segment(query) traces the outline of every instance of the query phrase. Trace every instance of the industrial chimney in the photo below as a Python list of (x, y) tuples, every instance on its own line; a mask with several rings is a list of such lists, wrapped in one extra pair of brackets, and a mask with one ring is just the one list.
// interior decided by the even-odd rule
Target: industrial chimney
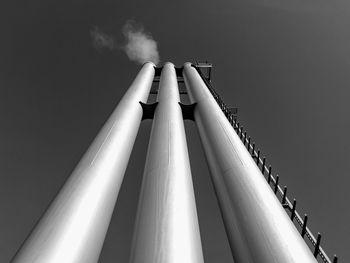
[[(271, 168), (266, 166), (266, 162), (239, 125), (233, 111), (229, 109), (210, 84), (211, 63), (186, 63), (180, 69), (168, 62), (160, 68), (149, 62), (144, 65), (108, 120), (73, 172), (16, 254), (11, 262), (16, 263), (97, 263), (103, 244), (127, 165), (140, 124), (143, 119), (153, 119), (152, 127), (135, 223), (130, 263), (204, 263), (195, 199), (183, 120), (190, 119), (196, 123), (212, 179), (232, 253), (235, 262), (242, 263), (314, 263), (319, 259), (327, 263), (332, 262), (320, 246), (320, 234), (316, 239), (307, 226), (307, 217), (301, 218), (296, 209), (296, 201), (291, 202), (286, 195), (286, 188), (282, 189), (278, 184), (278, 177), (272, 175)], [(184, 82), (191, 104), (186, 106), (180, 102), (178, 82)], [(146, 104), (150, 93), (157, 93), (157, 103)], [(159, 82), (158, 88), (152, 89), (153, 82)], [(309, 240), (310, 246), (305, 242), (304, 237)], [(204, 75), (204, 69), (208, 69), (208, 74)], [(335, 255), (333, 262), (338, 262)]]

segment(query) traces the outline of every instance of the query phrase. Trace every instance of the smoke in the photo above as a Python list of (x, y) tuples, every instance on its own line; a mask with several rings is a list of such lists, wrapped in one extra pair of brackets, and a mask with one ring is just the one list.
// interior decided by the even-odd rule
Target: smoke
[(150, 34), (145, 32), (144, 28), (141, 26), (137, 26), (135, 22), (129, 19), (123, 27), (123, 33), (126, 40), (126, 44), (122, 47), (125, 52), (130, 60), (142, 64), (148, 61), (152, 61), (153, 63), (158, 64), (159, 62), (159, 54), (157, 46), (157, 42), (154, 40)]
[(127, 20), (125, 24), (122, 29), (122, 33), (124, 37), (124, 44), (117, 44), (114, 36), (105, 33), (97, 27), (90, 31), (93, 46), (96, 50), (101, 51), (104, 49), (115, 50), (120, 50), (124, 51), (130, 60), (135, 62), (139, 64), (142, 64), (148, 61), (158, 64), (160, 59), (158, 50), (157, 43), (152, 37), (150, 33), (146, 32), (142, 25), (137, 25), (135, 21), (131, 20)]
[(90, 33), (92, 40), (93, 47), (99, 51), (100, 51), (105, 48), (112, 50), (115, 48), (114, 38), (112, 36), (108, 35), (101, 31), (98, 27), (94, 27), (94, 29), (90, 31)]

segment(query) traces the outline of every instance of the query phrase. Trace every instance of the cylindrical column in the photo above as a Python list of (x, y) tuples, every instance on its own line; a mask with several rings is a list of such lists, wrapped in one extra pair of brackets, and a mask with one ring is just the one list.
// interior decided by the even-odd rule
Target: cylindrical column
[(185, 83), (192, 103), (197, 102), (194, 114), (195, 121), (197, 126), (211, 174), (212, 180), (216, 193), (235, 262), (240, 263), (269, 263), (274, 262), (282, 263), (317, 262), (266, 182), (264, 178), (248, 152), (212, 96), (196, 69), (192, 67), (190, 63), (186, 63), (183, 72)]
[(97, 263), (122, 181), (143, 114), (139, 101), (146, 102), (153, 80), (155, 70), (153, 63), (146, 63), (96, 138), (45, 213), (19, 250), (11, 262), (18, 263)]
[(166, 62), (162, 70), (158, 94), (158, 105), (155, 112), (148, 150), (140, 196), (134, 234), (133, 246), (130, 263), (203, 263), (203, 259), (200, 235), (190, 168), (182, 115), (179, 100), (178, 88), (174, 65)]

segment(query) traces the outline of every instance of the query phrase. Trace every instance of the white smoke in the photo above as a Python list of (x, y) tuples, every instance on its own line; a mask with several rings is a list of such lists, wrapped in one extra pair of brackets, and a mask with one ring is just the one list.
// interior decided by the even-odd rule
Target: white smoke
[(92, 43), (95, 48), (100, 51), (101, 50), (104, 48), (108, 48), (109, 50), (113, 50), (115, 47), (114, 39), (112, 36), (108, 35), (100, 30), (98, 27), (95, 27), (94, 29), (90, 31), (90, 34), (92, 38)]
[(150, 34), (145, 32), (144, 28), (141, 26), (137, 26), (134, 21), (128, 20), (123, 27), (123, 33), (126, 40), (126, 44), (123, 48), (130, 60), (134, 61), (140, 64), (142, 64), (148, 61), (152, 61), (153, 63), (158, 64), (159, 62), (159, 54), (157, 46), (157, 42), (154, 40)]
[(130, 60), (140, 64), (150, 61), (156, 64), (160, 63), (159, 62), (159, 54), (157, 46), (157, 42), (153, 39), (150, 33), (145, 32), (144, 27), (136, 24), (136, 22), (132, 20), (128, 20), (123, 27), (122, 30), (125, 39), (123, 45), (117, 44), (114, 36), (105, 33), (97, 27), (90, 31), (93, 47), (99, 51), (103, 49), (115, 50), (116, 49), (124, 51)]

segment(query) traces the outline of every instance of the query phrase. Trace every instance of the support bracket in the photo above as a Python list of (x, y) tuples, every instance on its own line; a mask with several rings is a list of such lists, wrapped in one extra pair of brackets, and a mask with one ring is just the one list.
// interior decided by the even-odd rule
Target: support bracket
[(187, 105), (180, 102), (179, 103), (179, 104), (181, 108), (184, 121), (185, 120), (190, 120), (194, 121), (194, 110), (197, 104), (198, 103), (195, 103)]
[(139, 102), (143, 110), (143, 113), (142, 120), (149, 119), (153, 119), (156, 107), (157, 107), (158, 103), (158, 102), (153, 103), (149, 104), (146, 104), (140, 101)]

